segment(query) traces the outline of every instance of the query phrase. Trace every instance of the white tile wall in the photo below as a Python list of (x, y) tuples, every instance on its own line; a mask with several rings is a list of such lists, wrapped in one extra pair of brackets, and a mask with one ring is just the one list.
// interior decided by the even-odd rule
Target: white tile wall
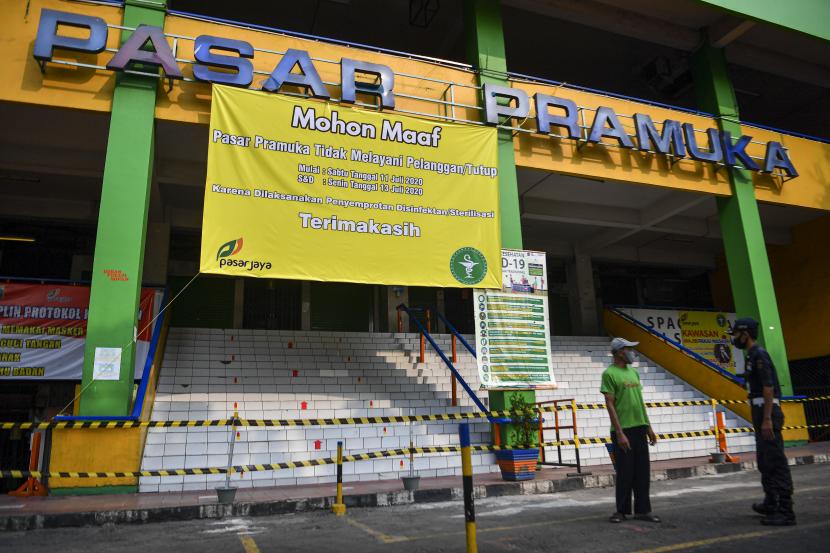
[[(472, 400), (459, 388), (459, 407), (450, 407), (450, 374), (437, 355), (429, 352), (425, 363), (418, 363), (419, 340), (416, 334), (390, 334), (173, 328), (170, 332), (152, 415), (153, 420), (210, 419), (231, 417), (236, 403), (241, 417), (253, 419), (359, 417), (475, 411)], [(272, 463), (336, 456), (337, 441), (344, 441), (347, 453), (407, 447), (410, 429), (407, 425), (379, 425), (293, 428), (241, 428), (234, 446), (233, 465)], [(232, 433), (227, 427), (153, 428), (148, 433), (142, 466), (146, 470), (226, 466)], [(579, 402), (601, 402), (599, 376), (610, 361), (607, 338), (553, 338), (553, 348), (558, 390), (536, 392), (539, 401), (573, 397)], [(334, 481), (333, 466), (247, 473), (232, 477), (239, 486), (273, 486)], [(645, 359), (639, 364), (646, 400), (705, 397)], [(652, 409), (651, 419), (658, 432), (706, 429), (710, 424), (710, 409), (703, 406), (678, 409)], [(392, 479), (409, 471), (409, 460), (394, 457), (344, 465), (344, 481)], [(201, 476), (141, 478), (140, 491), (180, 491), (186, 489), (209, 489), (224, 481), (224, 476)], [(705, 455), (715, 446), (712, 437), (659, 443), (652, 454), (653, 459)], [(413, 442), (419, 446), (458, 444), (457, 424), (412, 424)], [(415, 468), (423, 477), (461, 473), (458, 455), (416, 457)], [(578, 421), (581, 437), (608, 435), (608, 420), (604, 411), (580, 411)], [(474, 390), (479, 386), (475, 359), (459, 346), (458, 369)], [(583, 446), (580, 453), (585, 464), (608, 463), (604, 446)], [(498, 470), (492, 454), (474, 454), (476, 473)], [(475, 442), (490, 443), (489, 424), (477, 422), (471, 428)], [(752, 436), (729, 436), (732, 451), (752, 449)], [(450, 336), (436, 335), (436, 342), (449, 353)], [(573, 449), (564, 448), (564, 461), (573, 460)], [(476, 394), (487, 405), (487, 392)], [(744, 424), (732, 418), (727, 425)], [(552, 431), (544, 439), (555, 439)]]

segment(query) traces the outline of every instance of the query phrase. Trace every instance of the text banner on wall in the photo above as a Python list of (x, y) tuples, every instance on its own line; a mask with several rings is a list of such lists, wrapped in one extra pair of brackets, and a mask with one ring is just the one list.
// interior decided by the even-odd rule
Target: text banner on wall
[(294, 279), (425, 286), (499, 288), (501, 281), (498, 201), (497, 140), (496, 129), (441, 122), (247, 90), (213, 86), (200, 270), (207, 273)]
[[(744, 371), (744, 356), (742, 351), (731, 344), (728, 336), (721, 338), (707, 346), (708, 352), (701, 351), (702, 344), (698, 341), (696, 336), (697, 332), (692, 332), (688, 337), (685, 331), (699, 326), (689, 324), (684, 330), (682, 316), (686, 312), (686, 320), (690, 322), (699, 321), (701, 317), (706, 318), (712, 328), (724, 332), (723, 327), (719, 326), (719, 317), (724, 317), (726, 322), (725, 333), (730, 332), (736, 318), (735, 313), (729, 313), (706, 311), (683, 311), (667, 309), (629, 308), (625, 307), (619, 309), (645, 325), (701, 355), (729, 372), (741, 375)], [(725, 344), (729, 351), (724, 348), (721, 344)]]
[[(90, 290), (89, 286), (51, 285), (0, 283), (0, 379), (55, 380), (80, 380), (82, 374)], [(150, 289), (141, 289), (138, 329), (142, 330), (136, 343), (135, 377), (140, 379), (146, 359), (152, 334), (152, 327), (149, 323), (159, 308), (160, 292)]]
[(477, 359), (480, 380), (483, 388), (497, 389), (555, 388), (556, 383), (551, 360), (551, 334), (546, 286), (546, 257), (544, 253), (518, 250), (502, 250), (503, 287), (501, 291), (476, 289), (474, 295)]
[(713, 363), (735, 374), (735, 363), (729, 334), (731, 327), (726, 315), (718, 312), (704, 311), (680, 311), (678, 320), (681, 332), (682, 344), (694, 352)]

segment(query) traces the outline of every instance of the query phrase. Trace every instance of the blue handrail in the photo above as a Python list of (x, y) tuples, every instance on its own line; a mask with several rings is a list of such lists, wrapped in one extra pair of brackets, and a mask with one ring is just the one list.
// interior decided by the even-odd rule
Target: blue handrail
[(457, 330), (446, 318), (441, 312), (435, 309), (433, 311), (445, 325), (452, 335), (454, 335), (465, 347), (472, 356), (477, 359), (476, 352), (463, 337)]
[(487, 417), (491, 423), (499, 423), (508, 422), (511, 420), (493, 417), (488, 409), (475, 394), (468, 384), (450, 360), (434, 340), (430, 334), (414, 314), (414, 311), (401, 302), (396, 309), (405, 311), (415, 323), (421, 333), (444, 362), (467, 393), (476, 405)]
[(697, 353), (684, 346), (679, 342), (674, 340), (639, 321), (635, 319), (631, 316), (615, 308), (609, 308), (609, 311), (617, 315), (652, 335), (660, 339), (703, 364), (709, 368), (717, 372), (724, 377), (743, 387), (745, 384), (745, 380), (723, 369), (719, 366)]

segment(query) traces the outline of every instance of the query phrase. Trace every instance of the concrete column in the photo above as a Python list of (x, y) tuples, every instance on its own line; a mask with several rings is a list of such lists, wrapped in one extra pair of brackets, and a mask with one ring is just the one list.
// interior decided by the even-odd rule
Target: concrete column
[(244, 323), (244, 296), (245, 278), (235, 278), (234, 297), (233, 328), (238, 329), (242, 328)]
[(576, 252), (574, 258), (572, 274), (575, 291), (576, 323), (579, 334), (586, 336), (596, 336), (599, 331), (596, 291), (594, 280), (592, 261), (590, 255)]
[[(387, 319), (390, 332), (398, 332), (397, 321), (397, 313), (396, 306), (403, 303), (408, 305), (409, 301), (408, 294), (408, 287), (404, 286), (386, 286), (387, 300)], [(409, 328), (409, 317), (404, 313), (402, 313), (403, 331), (407, 332)]]
[[(436, 292), (436, 307), (439, 312), (443, 315), (445, 314), (445, 295), (443, 289), (438, 289)], [(448, 331), (442, 320), (436, 316), (433, 315), (433, 328), (439, 333), (447, 333)]]
[(143, 278), (143, 283), (151, 285), (164, 285), (167, 283), (170, 237), (170, 225), (167, 223), (148, 222), (144, 259)]
[[(786, 395), (792, 394), (792, 385), (778, 307), (751, 173), (747, 170), (729, 168), (728, 172), (730, 180), (732, 196), (717, 198), (721, 231), (733, 295), (738, 316), (750, 316), (759, 321), (759, 340), (769, 352), (775, 365), (782, 393)], [(735, 136), (741, 136), (738, 106), (723, 50), (712, 46), (707, 37), (702, 46), (692, 56), (695, 90), (700, 108), (716, 115), (719, 127)]]
[(83, 280), (83, 271), (92, 271), (93, 261), (93, 256), (73, 254), (70, 272), (70, 280), (77, 282)]
[(303, 281), (301, 284), (301, 330), (307, 331), (311, 329), (311, 286), (309, 281)]
[[(158, 77), (122, 74), (117, 76), (112, 101), (112, 109), (104, 171), (94, 258), (80, 403), (80, 414), (86, 416), (123, 416), (129, 414), (132, 400), (135, 350), (133, 343), (143, 273), (144, 253), (154, 153), (155, 107)], [(163, 26), (166, 10), (166, 0), (127, 0), (124, 6), (123, 26), (133, 28), (143, 24)], [(94, 361), (97, 348), (121, 348), (120, 372), (117, 380), (94, 379)], [(122, 31), (122, 42), (130, 35), (131, 31)]]

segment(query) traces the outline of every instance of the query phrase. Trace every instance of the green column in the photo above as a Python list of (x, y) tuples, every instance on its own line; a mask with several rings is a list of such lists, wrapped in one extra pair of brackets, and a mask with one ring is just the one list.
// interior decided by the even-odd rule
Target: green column
[[(465, 23), (467, 38), (467, 59), (479, 72), (479, 85), (489, 83), (508, 86), (506, 60), (499, 0), (465, 0)], [(521, 223), (512, 132), (508, 130), (498, 130), (498, 151), (500, 198), (501, 235), (503, 248), (522, 249)]]
[[(465, 29), (467, 37), (467, 60), (479, 71), (479, 85), (489, 84), (508, 85), (506, 59), (499, 0), (465, 0)], [(502, 247), (510, 249), (522, 249), (522, 231), (513, 141), (512, 132), (499, 129), (498, 134), (498, 160), (500, 195), (500, 214)], [(535, 390), (510, 392), (489, 391), (489, 404), (491, 410), (509, 410), (514, 393), (520, 395), (529, 403), (535, 402)], [(510, 445), (516, 443), (516, 429), (511, 425), (507, 426), (501, 425), (501, 444)]]
[[(792, 386), (784, 340), (761, 222), (750, 170), (722, 169), (729, 172), (732, 196), (718, 198), (719, 217), (731, 285), (738, 316), (750, 316), (760, 321), (759, 340), (768, 349), (776, 367), (783, 395), (792, 395)], [(707, 41), (693, 56), (693, 70), (697, 97), (700, 108), (718, 116), (720, 129), (730, 131), (733, 137), (741, 135), (738, 106), (728, 73), (723, 50), (712, 47)]]
[[(132, 398), (135, 351), (133, 340), (140, 292), (154, 150), (154, 113), (158, 78), (118, 74), (114, 92), (97, 231), (80, 403), (80, 415), (121, 416), (129, 414)], [(123, 25), (131, 27), (145, 24), (163, 27), (167, 0), (127, 0), (124, 7)], [(92, 380), (95, 351), (100, 347), (123, 348), (119, 380)], [(125, 31), (122, 35), (122, 43), (130, 34)]]

